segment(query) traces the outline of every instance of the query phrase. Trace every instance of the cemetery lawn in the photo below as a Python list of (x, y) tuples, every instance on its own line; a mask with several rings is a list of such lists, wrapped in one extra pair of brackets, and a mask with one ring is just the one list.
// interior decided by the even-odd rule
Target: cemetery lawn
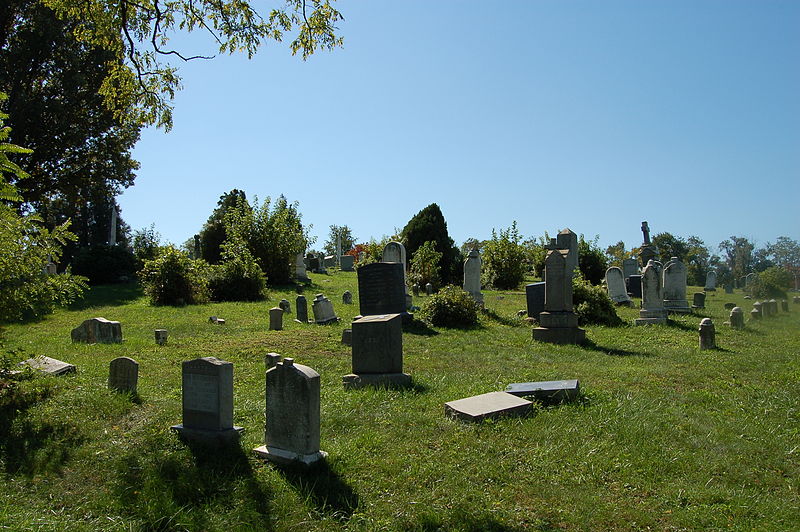
[[(332, 275), (310, 275), (314, 284), (304, 290), (309, 302), (320, 291), (330, 298), (342, 322), (330, 326), (300, 325), (287, 314), (284, 331), (267, 331), (269, 309), (285, 296), (294, 308), (295, 288), (273, 289), (268, 302), (213, 304), (183, 307), (152, 307), (134, 286), (96, 287), (83, 304), (33, 323), (3, 327), (0, 334), (13, 362), (40, 354), (77, 365), (77, 374), (23, 380), (15, 391), (0, 387), (0, 527), (12, 530), (267, 530), (271, 531), (388, 530), (683, 530), (687, 529), (800, 530), (800, 304), (739, 331), (727, 328), (724, 302), (737, 302), (748, 316), (753, 302), (719, 291), (709, 294), (706, 308), (693, 315), (676, 317), (669, 325), (632, 327), (637, 309), (619, 309), (627, 325), (616, 328), (586, 326), (589, 344), (581, 347), (536, 343), (517, 311), (525, 308), (524, 292), (484, 292), (489, 313), (471, 331), (417, 327), (404, 333), (404, 369), (415, 378), (412, 390), (344, 390), (340, 378), (351, 371), (349, 347), (340, 343), (341, 334), (358, 311), (356, 273), (339, 272)], [(256, 459), (250, 451), (264, 442), (264, 354), (275, 352), (316, 369), (321, 375), (321, 449), (330, 453), (326, 464), (310, 471), (284, 470)], [(194, 453), (168, 429), (181, 421), (181, 361), (211, 355), (234, 363), (235, 424), (246, 428), (240, 447), (224, 454)], [(467, 424), (444, 417), (444, 402), (505, 388), (508, 383), (579, 378), (584, 395), (575, 404), (535, 408), (530, 417)], [(115, 345), (72, 345), (69, 331), (86, 319), (99, 316), (121, 322), (125, 342)], [(109, 361), (126, 355), (140, 362), (138, 398), (107, 391)], [(710, 316), (716, 325), (718, 350), (699, 351), (697, 327), (701, 318)], [(155, 346), (155, 328), (169, 329), (168, 345)], [(349, 288), (357, 304), (343, 306), (340, 295)], [(212, 314), (226, 319), (225, 326), (207, 323)]]

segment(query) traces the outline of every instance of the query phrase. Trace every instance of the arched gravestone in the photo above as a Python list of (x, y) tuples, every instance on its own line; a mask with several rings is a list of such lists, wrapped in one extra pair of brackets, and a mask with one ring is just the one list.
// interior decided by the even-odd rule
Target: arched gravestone
[(320, 449), (320, 375), (310, 367), (294, 363), (293, 358), (285, 358), (279, 363), (274, 355), (269, 361), (272, 366), (266, 371), (266, 411), (265, 444), (253, 450), (256, 455), (279, 464), (296, 464), (308, 466), (325, 458), (328, 454)]
[(608, 294), (612, 301), (617, 304), (631, 305), (631, 301), (627, 293), (625, 284), (623, 271), (617, 267), (611, 267), (607, 269), (605, 276)]
[(124, 393), (136, 394), (138, 382), (138, 372), (139, 364), (134, 360), (128, 357), (118, 357), (110, 362), (109, 369), (108, 388), (111, 390)]
[(661, 278), (661, 270), (658, 264), (651, 259), (642, 272), (642, 308), (640, 311), (640, 317), (635, 320), (635, 325), (642, 325), (660, 323), (666, 323), (667, 319), (667, 313), (664, 307), (663, 294), (663, 290)]
[(707, 272), (706, 280), (704, 290), (707, 291), (716, 291), (716, 287), (717, 277), (716, 272), (712, 271)]
[(664, 305), (668, 312), (683, 313), (690, 313), (691, 309), (686, 298), (687, 278), (687, 268), (677, 257), (673, 257), (664, 268), (663, 275)]
[(482, 306), (484, 301), (481, 291), (481, 260), (480, 255), (477, 249), (472, 249), (469, 253), (467, 258), (464, 263), (463, 289), (471, 295), (474, 300)]

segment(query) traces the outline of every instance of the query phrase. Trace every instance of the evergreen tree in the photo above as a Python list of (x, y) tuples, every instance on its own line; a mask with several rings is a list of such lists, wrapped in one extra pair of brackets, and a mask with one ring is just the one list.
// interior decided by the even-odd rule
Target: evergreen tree
[(417, 250), (426, 242), (433, 241), (435, 250), (442, 254), (441, 265), (441, 276), (443, 284), (452, 284), (461, 285), (463, 278), (463, 258), (460, 251), (448, 234), (447, 225), (439, 206), (434, 203), (423, 209), (410, 219), (401, 232), (401, 238), (406, 248), (407, 256), (412, 257)]

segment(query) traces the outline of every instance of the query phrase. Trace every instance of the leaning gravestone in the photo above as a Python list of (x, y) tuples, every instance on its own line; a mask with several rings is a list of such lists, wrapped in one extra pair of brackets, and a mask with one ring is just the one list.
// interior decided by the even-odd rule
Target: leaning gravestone
[(467, 258), (464, 263), (463, 286), (464, 291), (468, 292), (473, 299), (481, 306), (483, 306), (484, 300), (481, 290), (481, 259), (478, 250), (473, 248), (469, 253)]
[(314, 322), (320, 325), (338, 322), (339, 320), (334, 311), (333, 306), (330, 300), (320, 293), (316, 295), (316, 296), (312, 303), (312, 310), (314, 317)]
[(716, 272), (712, 271), (707, 272), (706, 280), (704, 290), (707, 291), (716, 291), (716, 287), (717, 277)]
[(118, 357), (111, 361), (109, 368), (108, 389), (118, 392), (136, 394), (137, 390), (139, 364), (134, 360), (128, 357)]
[(344, 376), (343, 381), (345, 388), (357, 388), (367, 386), (408, 386), (411, 382), (411, 376), (403, 372), (402, 319), (401, 314), (369, 315), (352, 321), (352, 373)]
[(354, 256), (350, 255), (344, 255), (340, 257), (340, 267), (341, 271), (354, 271)]
[(611, 267), (607, 269), (605, 276), (608, 295), (613, 302), (618, 305), (626, 305), (630, 306), (632, 303), (626, 289), (624, 279), (624, 275), (621, 269), (617, 267)]
[(20, 365), (25, 365), (30, 367), (33, 369), (49, 375), (58, 376), (77, 371), (74, 365), (55, 359), (41, 355), (21, 362)]
[(630, 276), (639, 274), (639, 270), (637, 260), (634, 258), (628, 258), (623, 260), (622, 265), (622, 269), (625, 279), (629, 278)]
[(547, 405), (571, 401), (578, 397), (580, 390), (579, 382), (576, 378), (572, 380), (550, 381), (538, 382), (516, 383), (509, 384), (506, 389), (506, 392), (519, 397), (527, 397), (532, 396), (534, 399)]
[(690, 313), (691, 309), (686, 299), (687, 277), (687, 268), (677, 257), (673, 257), (664, 268), (663, 273), (664, 306), (668, 312), (681, 313)]
[(296, 317), (295, 321), (302, 323), (308, 323), (308, 310), (306, 297), (302, 295), (298, 295), (296, 298)]
[(545, 310), (539, 314), (539, 327), (533, 329), (533, 340), (561, 344), (579, 344), (585, 342), (585, 330), (578, 327), (578, 319), (573, 310), (573, 287), (572, 283), (573, 271), (569, 269), (571, 262), (568, 256), (571, 251), (558, 248), (555, 238), (551, 240), (545, 261)]
[(328, 454), (320, 449), (320, 375), (309, 367), (294, 363), (293, 358), (284, 358), (282, 362), (276, 362), (266, 371), (266, 413), (265, 444), (252, 451), (258, 456), (282, 465), (296, 464), (308, 466), (324, 459)]
[(635, 320), (635, 325), (658, 324), (667, 322), (667, 312), (664, 307), (663, 294), (660, 271), (655, 262), (651, 259), (645, 267), (642, 276), (642, 307), (640, 311), (640, 317)]
[(715, 328), (711, 318), (704, 318), (701, 322), (698, 330), (699, 334), (699, 347), (701, 350), (714, 349), (716, 348), (715, 339)]
[(403, 265), (397, 262), (390, 263), (373, 263), (359, 267), (357, 271), (359, 304), (361, 316), (389, 314), (395, 313), (406, 314)]
[(505, 416), (524, 416), (530, 411), (532, 404), (531, 402), (506, 392), (497, 391), (445, 403), (445, 415), (452, 418), (470, 422), (479, 422), (487, 419)]
[(527, 315), (532, 318), (534, 318), (538, 321), (540, 312), (544, 311), (545, 291), (545, 282), (538, 282), (525, 285), (526, 297)]
[(71, 338), (73, 342), (94, 343), (122, 343), (121, 323), (116, 321), (111, 321), (101, 317), (84, 320), (83, 323), (71, 331)]
[(223, 444), (238, 440), (243, 428), (233, 426), (233, 364), (213, 357), (204, 357), (182, 362), (182, 417), (183, 423), (172, 427), (183, 439), (195, 442), (209, 444)]

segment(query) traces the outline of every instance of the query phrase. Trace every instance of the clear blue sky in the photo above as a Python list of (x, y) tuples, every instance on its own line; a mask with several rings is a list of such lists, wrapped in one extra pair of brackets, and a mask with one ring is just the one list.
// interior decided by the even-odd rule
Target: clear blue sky
[[(345, 48), (316, 54), (305, 62), (290, 55), (287, 44), (268, 44), (252, 61), (240, 55), (180, 65), (185, 88), (176, 97), (173, 131), (145, 130), (133, 156), (142, 164), (135, 185), (121, 196), (122, 217), (135, 229), (153, 224), (166, 240), (179, 244), (200, 230), (222, 193), (239, 187), (251, 198), (283, 195), (296, 202), (320, 249), (332, 224), (349, 226), (359, 241), (392, 234), (429, 203), (439, 203), (457, 245), (471, 237), (483, 239), (516, 221), (525, 238), (569, 227), (607, 246), (622, 239), (628, 248), (641, 244), (640, 222), (647, 219), (654, 234), (665, 231), (684, 237), (697, 234), (711, 247), (732, 235), (746, 236), (760, 245), (784, 235), (800, 241), (800, 2), (763, 0), (609, 1), (518, 1), (514, 2), (349, 0), (336, 3), (346, 20), (339, 25)], [(191, 39), (183, 41), (192, 53), (214, 50)]]

